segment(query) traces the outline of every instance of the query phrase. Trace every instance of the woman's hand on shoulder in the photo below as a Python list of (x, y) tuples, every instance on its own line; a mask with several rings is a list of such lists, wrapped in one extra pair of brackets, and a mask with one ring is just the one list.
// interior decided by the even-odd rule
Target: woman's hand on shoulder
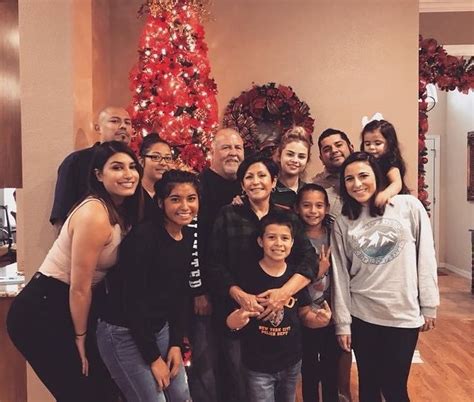
[(242, 196), (238, 195), (236, 195), (233, 199), (231, 203), (232, 205), (237, 206), (242, 206), (244, 204)]

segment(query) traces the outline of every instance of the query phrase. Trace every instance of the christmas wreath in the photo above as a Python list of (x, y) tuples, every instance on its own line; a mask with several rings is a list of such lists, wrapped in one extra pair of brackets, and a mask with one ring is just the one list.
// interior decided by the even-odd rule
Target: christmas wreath
[(278, 145), (282, 134), (295, 125), (304, 127), (308, 133), (312, 133), (314, 128), (314, 120), (310, 115), (309, 105), (299, 99), (290, 86), (280, 85), (271, 82), (264, 85), (255, 85), (249, 90), (243, 92), (237, 97), (231, 100), (225, 110), (223, 120), (223, 126), (234, 129), (242, 135), (245, 149), (252, 151), (260, 151), (268, 147), (273, 147)]

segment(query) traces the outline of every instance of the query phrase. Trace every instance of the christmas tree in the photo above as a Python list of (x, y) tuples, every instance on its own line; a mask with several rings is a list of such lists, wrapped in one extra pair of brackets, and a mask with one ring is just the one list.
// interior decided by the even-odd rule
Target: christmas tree
[[(210, 68), (202, 23), (202, 19), (207, 15), (205, 1), (189, 0), (148, 0), (140, 9), (139, 14), (146, 15), (145, 25), (139, 41), (139, 60), (130, 73), (130, 88), (133, 92), (132, 104), (129, 109), (135, 130), (139, 133), (138, 139), (154, 131), (172, 146), (177, 155), (176, 163), (178, 168), (186, 167), (199, 172), (208, 164), (207, 155), (213, 135), (218, 127), (217, 120), (216, 84), (210, 76)], [(139, 145), (136, 141), (134, 147)]]

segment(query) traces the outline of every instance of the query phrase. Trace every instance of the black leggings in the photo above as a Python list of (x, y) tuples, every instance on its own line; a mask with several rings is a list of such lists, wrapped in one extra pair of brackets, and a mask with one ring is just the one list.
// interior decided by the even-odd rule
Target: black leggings
[(302, 371), (302, 388), (303, 400), (306, 402), (319, 402), (319, 383), (321, 383), (322, 393), (322, 400), (325, 402), (339, 402), (337, 381), (338, 375), (338, 363), (341, 351), (336, 339), (334, 326), (314, 329), (303, 327), (302, 336), (303, 346)]
[(419, 333), (419, 328), (402, 328), (388, 327), (372, 324), (353, 317), (352, 326), (352, 344), (357, 362), (359, 381), (359, 394), (360, 402), (380, 402), (382, 393), (387, 402), (408, 402), (407, 383), (413, 356)]
[(85, 377), (81, 371), (81, 363), (75, 343), (75, 334), (69, 307), (69, 286), (61, 281), (36, 273), (27, 285), (14, 300), (7, 317), (7, 327), (10, 337), (15, 345), (32, 367), (38, 376), (55, 398), (59, 401), (103, 402), (113, 398), (108, 374), (98, 354), (95, 339), (95, 332), (94, 328), (89, 328), (86, 342), (89, 365), (89, 376)]

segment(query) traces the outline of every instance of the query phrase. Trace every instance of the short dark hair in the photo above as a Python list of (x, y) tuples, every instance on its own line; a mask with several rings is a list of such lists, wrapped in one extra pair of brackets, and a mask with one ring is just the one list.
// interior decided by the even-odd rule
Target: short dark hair
[(383, 215), (386, 206), (378, 207), (375, 204), (375, 199), (377, 195), (382, 189), (383, 177), (377, 162), (374, 157), (367, 153), (363, 152), (354, 152), (345, 160), (341, 167), (340, 182), (340, 192), (343, 204), (342, 209), (342, 214), (349, 217), (350, 220), (357, 220), (362, 210), (362, 205), (351, 197), (348, 193), (345, 184), (345, 170), (349, 164), (357, 162), (365, 162), (371, 167), (374, 173), (376, 181), (376, 188), (375, 192), (369, 201), (369, 212), (372, 217)]
[(156, 182), (154, 186), (155, 192), (155, 198), (159, 199), (162, 201), (167, 198), (175, 186), (179, 184), (191, 184), (195, 188), (198, 195), (200, 195), (200, 187), (199, 180), (197, 175), (190, 172), (179, 170), (174, 169), (168, 171), (164, 173), (161, 179)]
[(324, 139), (330, 136), (338, 134), (341, 138), (343, 140), (347, 143), (349, 149), (352, 145), (347, 135), (347, 134), (340, 130), (331, 128), (328, 128), (321, 133), (318, 139), (318, 145), (320, 153), (321, 151), (321, 144)]
[(307, 183), (302, 186), (299, 190), (296, 197), (295, 204), (296, 208), (300, 203), (302, 198), (305, 193), (311, 191), (316, 191), (322, 193), (324, 197), (324, 199), (326, 206), (329, 206), (329, 200), (327, 192), (322, 186), (314, 183)]
[[(88, 182), (88, 193), (86, 197), (91, 195), (104, 201), (112, 224), (118, 223), (123, 220), (125, 228), (140, 221), (142, 217), (143, 199), (142, 189), (140, 184), (143, 174), (143, 169), (139, 163), (136, 155), (124, 142), (118, 141), (109, 141), (100, 144), (94, 147), (94, 154), (90, 166)], [(105, 188), (102, 182), (97, 179), (97, 171), (102, 171), (106, 163), (111, 157), (118, 153), (126, 153), (134, 162), (139, 175), (139, 182), (135, 192), (131, 197), (126, 197), (123, 203), (123, 208), (119, 211), (113, 202), (111, 197)]]
[(241, 184), (247, 171), (253, 164), (260, 163), (264, 164), (267, 169), (268, 170), (272, 180), (273, 180), (277, 177), (279, 172), (279, 168), (277, 164), (271, 159), (262, 155), (258, 154), (249, 157), (245, 159), (240, 165), (237, 171), (237, 178)]
[(269, 225), (275, 224), (285, 226), (287, 226), (290, 230), (292, 238), (294, 238), (294, 234), (295, 230), (292, 220), (288, 212), (281, 210), (273, 210), (261, 219), (259, 225), (259, 237), (263, 237), (266, 229)]
[(139, 154), (142, 156), (146, 155), (152, 146), (153, 145), (157, 143), (161, 143), (167, 146), (171, 149), (171, 147), (168, 142), (160, 138), (158, 133), (154, 132), (152, 132), (144, 137), (142, 143), (140, 147)]

